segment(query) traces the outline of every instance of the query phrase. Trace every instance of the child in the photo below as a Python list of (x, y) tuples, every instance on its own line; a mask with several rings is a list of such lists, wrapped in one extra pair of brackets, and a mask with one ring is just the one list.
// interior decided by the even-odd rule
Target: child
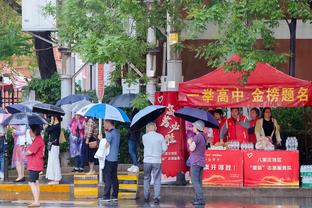
[(29, 207), (39, 207), (40, 205), (39, 199), (40, 195), (39, 177), (39, 173), (44, 170), (43, 169), (44, 157), (44, 142), (41, 135), (41, 131), (42, 129), (40, 125), (30, 125), (30, 134), (33, 139), (33, 142), (29, 148), (27, 152), (28, 164), (29, 178), (30, 178), (29, 182), (32, 192), (34, 198), (34, 202), (29, 205)]

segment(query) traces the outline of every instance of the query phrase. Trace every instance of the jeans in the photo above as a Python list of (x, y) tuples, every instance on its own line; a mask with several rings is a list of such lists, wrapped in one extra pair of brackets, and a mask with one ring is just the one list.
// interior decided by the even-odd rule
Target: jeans
[(161, 172), (162, 174), (161, 168), (161, 164), (157, 163), (144, 163), (144, 197), (147, 201), (149, 199), (150, 195), (150, 190), (151, 174), (153, 174), (154, 182), (154, 199), (160, 199), (161, 180)]
[(0, 178), (1, 180), (4, 179), (4, 153), (0, 153)]
[(194, 189), (195, 193), (195, 197), (194, 201), (199, 202), (204, 202), (203, 192), (202, 185), (202, 177), (203, 167), (199, 166), (192, 166), (191, 169), (191, 176), (192, 182)]
[(138, 166), (137, 155), (137, 141), (135, 140), (129, 139), (128, 142), (128, 148), (129, 154), (131, 158), (132, 162), (133, 165)]
[(79, 168), (83, 169), (86, 162), (86, 145), (83, 139), (82, 141), (80, 153), (80, 155), (76, 156), (75, 159), (75, 168)]
[(118, 180), (117, 175), (118, 162), (113, 162), (105, 160), (105, 166), (103, 170), (104, 184), (105, 182), (104, 193), (104, 199), (110, 199), (111, 197), (111, 188), (113, 188), (112, 199), (117, 199), (118, 197), (119, 188), (119, 184)]

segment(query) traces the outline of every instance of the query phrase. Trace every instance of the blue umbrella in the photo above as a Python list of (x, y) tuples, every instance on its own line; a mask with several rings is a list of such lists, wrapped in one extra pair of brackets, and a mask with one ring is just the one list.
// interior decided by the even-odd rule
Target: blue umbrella
[(47, 121), (44, 119), (39, 115), (35, 113), (17, 113), (13, 114), (3, 121), (2, 125), (6, 126), (9, 125), (40, 125), (47, 124)]
[(61, 106), (69, 104), (72, 104), (78, 102), (82, 100), (91, 100), (91, 97), (87, 95), (77, 94), (75, 95), (70, 95), (63, 98), (58, 101), (57, 100), (56, 106)]
[(152, 122), (158, 118), (166, 109), (166, 107), (165, 106), (157, 105), (150, 105), (152, 106), (148, 106), (138, 112), (133, 118), (130, 126), (131, 130), (135, 131), (140, 129), (147, 125), (148, 123)]
[(31, 110), (28, 106), (18, 103), (20, 104), (13, 104), (9, 106), (6, 107), (7, 111), (11, 114), (23, 112), (32, 112), (32, 108)]
[(175, 115), (176, 116), (181, 118), (185, 120), (190, 122), (194, 122), (198, 120), (201, 120), (206, 123), (205, 124), (206, 127), (215, 128), (219, 128), (219, 126), (218, 122), (214, 117), (212, 114), (207, 111), (202, 110), (197, 108), (185, 107), (183, 108), (178, 110), (174, 113)]
[(125, 112), (118, 108), (116, 108), (108, 104), (89, 104), (78, 111), (76, 114), (82, 115), (82, 116), (95, 118), (108, 120), (112, 120), (121, 122), (130, 123), (130, 119), (129, 118), (126, 114)]

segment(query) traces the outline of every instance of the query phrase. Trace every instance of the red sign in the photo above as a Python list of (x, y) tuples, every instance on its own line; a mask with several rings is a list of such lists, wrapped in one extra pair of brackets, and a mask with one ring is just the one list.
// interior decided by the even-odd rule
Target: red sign
[(244, 186), (249, 187), (255, 187), (262, 186), (275, 187), (273, 186), (282, 187), (286, 187), (299, 186), (299, 155), (298, 151), (248, 151), (244, 153)]
[(96, 64), (98, 65), (98, 69), (97, 84), (97, 88), (96, 93), (97, 91), (97, 96), (98, 100), (102, 100), (104, 95), (104, 64)]
[(163, 135), (168, 146), (168, 149), (162, 157), (162, 171), (165, 176), (170, 177), (176, 177), (177, 173), (186, 171), (186, 146), (184, 128), (185, 122), (178, 118), (174, 116), (174, 112), (180, 108), (178, 104), (178, 92), (156, 92), (155, 97), (155, 105), (160, 105), (167, 106), (167, 108), (163, 115), (157, 119), (157, 131)]
[(191, 93), (184, 94), (186, 100), (191, 103), (197, 103), (201, 106), (220, 107), (239, 107), (244, 106), (248, 107), (261, 106), (306, 106), (308, 101), (309, 93), (308, 95), (309, 89), (308, 87), (275, 87), (259, 87), (255, 88), (247, 88), (213, 87), (202, 89), (195, 90)]
[(243, 152), (236, 150), (206, 150), (206, 165), (203, 172), (203, 184), (214, 186), (234, 186), (243, 187)]

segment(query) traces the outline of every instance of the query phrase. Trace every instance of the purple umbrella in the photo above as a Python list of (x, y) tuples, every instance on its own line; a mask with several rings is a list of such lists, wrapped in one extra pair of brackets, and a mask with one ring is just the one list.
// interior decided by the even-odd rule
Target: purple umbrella
[(219, 124), (212, 114), (207, 111), (206, 111), (200, 109), (188, 107), (183, 107), (185, 108), (180, 109), (175, 112), (175, 116), (179, 117), (185, 120), (190, 122), (194, 122), (198, 120), (202, 120), (205, 124), (206, 127), (215, 128), (219, 128)]

